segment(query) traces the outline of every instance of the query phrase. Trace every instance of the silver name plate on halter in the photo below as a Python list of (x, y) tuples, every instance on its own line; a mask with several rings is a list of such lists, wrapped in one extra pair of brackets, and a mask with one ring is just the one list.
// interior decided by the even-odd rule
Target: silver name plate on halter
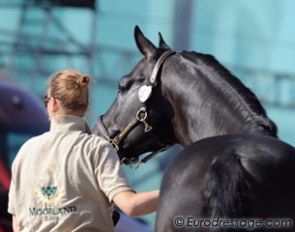
[(152, 90), (152, 86), (142, 85), (144, 86), (141, 86), (138, 92), (138, 95), (140, 102), (145, 103), (147, 99), (151, 96)]

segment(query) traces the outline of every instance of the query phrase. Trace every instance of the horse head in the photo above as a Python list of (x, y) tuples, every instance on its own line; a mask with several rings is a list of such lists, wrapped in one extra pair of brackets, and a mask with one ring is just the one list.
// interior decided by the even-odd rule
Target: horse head
[(127, 163), (134, 162), (138, 160), (139, 155), (148, 152), (154, 153), (165, 149), (176, 142), (171, 122), (173, 111), (170, 104), (163, 95), (161, 88), (161, 73), (170, 71), (165, 67), (169, 64), (169, 59), (175, 52), (170, 49), (163, 39), (162, 35), (159, 32), (159, 46), (158, 48), (148, 39), (144, 35), (137, 25), (134, 31), (135, 40), (139, 51), (145, 56), (137, 64), (131, 72), (123, 77), (119, 82), (117, 96), (113, 103), (107, 112), (102, 116), (98, 120), (95, 133), (104, 137), (115, 147), (122, 162)]

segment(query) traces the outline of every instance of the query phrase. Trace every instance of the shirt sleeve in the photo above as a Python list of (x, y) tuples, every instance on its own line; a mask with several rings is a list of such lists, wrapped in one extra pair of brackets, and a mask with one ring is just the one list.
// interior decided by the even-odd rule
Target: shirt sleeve
[(11, 179), (8, 197), (8, 208), (7, 212), (13, 215), (17, 214), (16, 213), (16, 192), (17, 186), (16, 179), (19, 160), (22, 155), (26, 154), (27, 150), (29, 146), (28, 141), (22, 145), (15, 158), (12, 164), (11, 173)]
[(105, 194), (108, 198), (111, 203), (115, 195), (121, 192), (126, 191), (134, 191), (130, 185), (127, 179), (125, 174), (122, 169), (118, 156), (116, 152), (111, 145), (106, 141), (101, 141), (97, 149), (98, 161), (95, 168), (95, 174), (98, 180), (99, 185), (101, 189)]
[(17, 157), (18, 157), (20, 153), (23, 148), (21, 148), (12, 164), (11, 175), (11, 179), (9, 191), (8, 198), (8, 213), (15, 215), (15, 203), (16, 205), (15, 199), (16, 183), (15, 184), (16, 169)]
[(8, 213), (13, 214), (11, 215), (15, 215), (15, 206), (14, 208), (15, 202), (15, 183), (12, 178), (10, 185), (8, 202)]

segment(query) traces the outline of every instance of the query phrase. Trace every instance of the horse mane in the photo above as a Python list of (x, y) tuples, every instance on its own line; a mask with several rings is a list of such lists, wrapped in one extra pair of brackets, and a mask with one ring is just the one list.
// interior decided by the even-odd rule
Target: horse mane
[[(228, 96), (230, 96), (229, 100), (234, 104), (234, 108), (239, 109), (244, 117), (253, 124), (258, 123), (261, 128), (259, 128), (265, 130), (271, 135), (277, 137), (277, 128), (275, 124), (268, 117), (264, 108), (254, 93), (248, 88), (235, 76), (218, 61), (211, 55), (194, 52), (183, 51), (181, 54), (183, 57), (198, 65), (198, 70), (202, 72), (213, 84), (219, 87), (219, 89)], [(202, 69), (199, 67), (205, 67)]]

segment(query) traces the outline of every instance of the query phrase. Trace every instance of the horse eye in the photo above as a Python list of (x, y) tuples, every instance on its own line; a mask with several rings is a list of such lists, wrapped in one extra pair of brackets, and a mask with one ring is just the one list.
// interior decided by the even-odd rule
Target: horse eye
[(141, 73), (139, 76), (138, 80), (140, 81), (138, 82), (144, 82), (146, 79), (145, 75)]
[(119, 93), (122, 92), (122, 87), (119, 83), (118, 87), (118, 91)]
[(126, 88), (127, 87), (123, 86), (121, 82), (119, 82), (118, 87), (118, 91), (119, 93), (124, 91)]
[(132, 83), (132, 80), (129, 78), (124, 77), (124, 78), (119, 81), (118, 88), (118, 92), (122, 92), (128, 89), (128, 87), (129, 89)]

